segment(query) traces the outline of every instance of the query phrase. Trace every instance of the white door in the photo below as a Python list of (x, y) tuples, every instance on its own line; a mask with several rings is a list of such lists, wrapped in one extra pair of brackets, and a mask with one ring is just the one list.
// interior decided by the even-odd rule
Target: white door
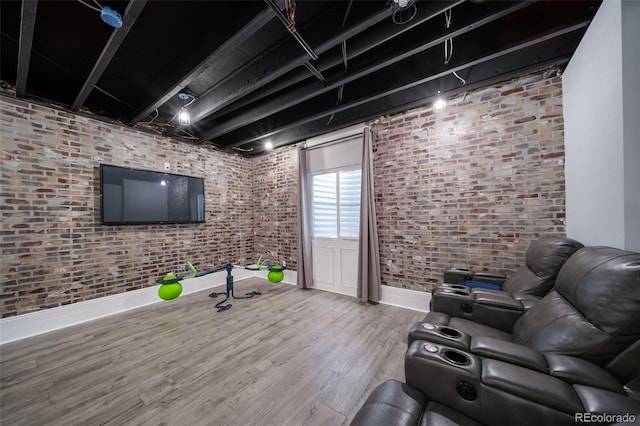
[(313, 260), (313, 288), (349, 295), (355, 297), (357, 292), (357, 273), (360, 200), (360, 189), (361, 169), (350, 168), (316, 174), (312, 178), (312, 194), (313, 228), (314, 236), (312, 244)]

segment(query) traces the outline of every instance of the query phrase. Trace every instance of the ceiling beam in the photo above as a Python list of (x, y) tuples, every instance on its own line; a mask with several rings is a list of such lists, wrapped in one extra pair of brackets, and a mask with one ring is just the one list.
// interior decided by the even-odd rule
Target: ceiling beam
[(123, 24), (120, 28), (116, 28), (112, 31), (111, 35), (94, 66), (73, 103), (71, 107), (71, 111), (77, 111), (84, 103), (122, 43), (146, 4), (148, 0), (131, 0), (127, 6), (123, 18)]
[[(463, 0), (453, 0), (449, 1), (443, 1), (421, 2), (416, 15), (412, 21), (402, 25), (395, 24), (391, 19), (378, 24), (375, 32), (358, 35), (348, 40), (348, 60), (350, 61), (378, 46), (411, 30), (429, 20), (441, 14), (446, 10), (465, 2)], [(280, 81), (263, 89), (246, 96), (212, 115), (224, 115), (247, 106), (256, 104), (259, 100), (285, 89), (306, 79), (307, 75), (303, 72), (296, 75), (291, 75), (284, 81)], [(342, 63), (344, 59), (342, 52), (327, 52), (327, 54), (319, 58), (315, 65), (320, 72), (325, 71)], [(523, 3), (531, 3), (538, 0), (531, 0)]]
[(26, 86), (30, 62), (35, 23), (37, 7), (37, 0), (23, 0), (21, 10), (21, 22), (19, 42), (16, 83), (16, 97), (24, 97), (26, 92)]
[[(483, 17), (476, 18), (471, 22), (461, 22), (457, 25), (443, 31), (433, 31), (434, 34), (428, 34), (429, 28), (415, 28), (424, 34), (424, 38), (414, 38), (412, 46), (410, 41), (400, 41), (400, 46), (395, 46), (379, 50), (381, 58), (372, 63), (368, 60), (358, 68), (351, 67), (346, 73), (340, 72), (338, 77), (324, 87), (319, 87), (315, 84), (309, 84), (301, 88), (283, 95), (236, 115), (226, 122), (213, 125), (213, 129), (200, 136), (204, 140), (213, 139), (266, 117), (272, 115), (353, 81), (438, 45), (449, 39), (460, 36), (504, 17), (532, 4), (532, 2), (523, 2), (515, 5), (496, 3), (503, 9)], [(429, 40), (425, 44), (421, 40)], [(511, 6), (505, 8), (504, 5)]]
[[(158, 98), (133, 117), (128, 123), (131, 127), (146, 117), (173, 97), (175, 96), (209, 68), (232, 51), (237, 48), (275, 17), (274, 13), (271, 8), (267, 7), (213, 52), (191, 71)], [(278, 0), (278, 4), (284, 4), (284, 0)]]
[[(270, 82), (307, 62), (307, 54), (303, 54), (272, 71), (265, 67), (245, 68), (239, 73), (226, 85), (215, 90), (200, 98), (198, 103), (191, 109), (191, 123), (193, 124), (239, 99), (257, 90)], [(316, 53), (321, 54), (381, 21), (391, 16), (391, 8), (385, 8), (352, 26), (345, 29), (334, 36), (318, 45), (315, 49)], [(180, 131), (181, 127), (176, 127), (170, 134)]]
[[(290, 128), (294, 128), (334, 114), (357, 108), (363, 108), (367, 105), (374, 105), (375, 101), (381, 102), (385, 98), (403, 91), (414, 91), (418, 86), (452, 75), (453, 71), (458, 72), (511, 55), (562, 36), (584, 29), (590, 21), (584, 21), (531, 40), (521, 41), (508, 48), (491, 53), (486, 53), (474, 60), (458, 63), (457, 65), (450, 63), (451, 67), (428, 73), (427, 77), (417, 79), (407, 74), (405, 82), (391, 88), (380, 90), (362, 97), (343, 104), (326, 108), (293, 121), (289, 121), (289, 117), (286, 124), (277, 125), (270, 131), (257, 136), (236, 141), (230, 144), (226, 144), (225, 148), (242, 146), (268, 137), (272, 138)], [(470, 86), (465, 85), (459, 89), (470, 90)], [(501, 73), (497, 78), (506, 79)], [(536, 63), (531, 65), (538, 67), (541, 63)], [(523, 73), (521, 65), (518, 72)], [(552, 61), (551, 57), (546, 61)]]

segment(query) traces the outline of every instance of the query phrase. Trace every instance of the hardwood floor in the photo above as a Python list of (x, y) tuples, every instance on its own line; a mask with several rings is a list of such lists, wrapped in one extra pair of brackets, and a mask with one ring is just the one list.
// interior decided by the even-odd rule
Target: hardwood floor
[(404, 379), (403, 364), (407, 333), (412, 324), (423, 317), (422, 313), (384, 305), (363, 305), (353, 298), (315, 290), (301, 290), (286, 284), (272, 284), (265, 280), (254, 278), (236, 282), (236, 295), (258, 289), (263, 294), (250, 300), (234, 300), (232, 310), (217, 313), (207, 291), (189, 294), (180, 298), (43, 335), (0, 346), (0, 423), (4, 425), (270, 425), (347, 425), (361, 404), (375, 386), (390, 378)]

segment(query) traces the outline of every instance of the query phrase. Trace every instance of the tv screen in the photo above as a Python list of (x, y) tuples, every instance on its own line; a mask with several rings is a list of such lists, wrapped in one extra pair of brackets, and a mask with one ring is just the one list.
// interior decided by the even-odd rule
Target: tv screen
[(194, 223), (205, 223), (204, 206), (204, 180), (201, 178), (100, 164), (101, 210), (101, 224), (110, 225), (133, 224)]

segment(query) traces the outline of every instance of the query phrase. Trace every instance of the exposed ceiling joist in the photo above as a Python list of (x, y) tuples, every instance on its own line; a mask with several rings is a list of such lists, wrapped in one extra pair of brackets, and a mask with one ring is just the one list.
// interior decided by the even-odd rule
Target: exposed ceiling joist
[(18, 97), (24, 97), (26, 92), (26, 87), (32, 48), (33, 38), (38, 0), (23, 0), (21, 11), (21, 20), (17, 66), (16, 93)]
[(212, 130), (201, 135), (202, 140), (213, 139), (268, 116), (284, 110), (363, 77), (388, 66), (441, 44), (446, 40), (454, 38), (488, 24), (524, 8), (533, 2), (523, 2), (518, 4), (500, 3), (497, 11), (486, 16), (477, 17), (471, 22), (460, 22), (448, 29), (444, 28), (437, 31), (435, 26), (424, 30), (417, 28), (415, 29), (425, 32), (424, 39), (429, 41), (416, 40), (412, 42), (401, 41), (401, 45), (388, 50), (392, 50), (392, 54), (379, 54), (380, 58), (374, 62), (370, 62), (358, 68), (353, 67), (335, 78), (326, 87), (319, 87), (314, 84), (310, 84), (255, 107), (247, 109), (244, 113), (235, 115), (231, 119), (212, 126)]
[[(261, 67), (249, 69), (246, 68), (240, 72), (224, 87), (214, 91), (200, 98), (199, 102), (192, 108), (192, 124), (219, 110), (234, 101), (260, 88), (279, 77), (307, 62), (307, 54), (297, 56), (292, 60), (272, 71), (265, 67)], [(342, 31), (338, 34), (322, 43), (315, 48), (316, 53), (321, 54), (333, 47), (387, 18), (391, 16), (391, 8), (385, 8), (364, 20)], [(181, 128), (176, 128), (173, 133), (177, 132)]]
[[(284, 143), (281, 139), (281, 134), (289, 130), (335, 114), (358, 108), (363, 108), (367, 105), (377, 106), (383, 99), (401, 92), (417, 93), (419, 98), (421, 92), (414, 89), (432, 81), (436, 81), (453, 73), (462, 71), (486, 63), (518, 53), (518, 52), (586, 28), (589, 22), (585, 21), (550, 33), (532, 40), (526, 40), (518, 42), (508, 48), (489, 53), (485, 52), (479, 58), (469, 61), (459, 61), (448, 67), (441, 65), (442, 70), (438, 72), (429, 72), (427, 77), (417, 78), (407, 73), (404, 77), (404, 81), (393, 87), (383, 90), (379, 90), (343, 104), (320, 110), (313, 114), (307, 114), (303, 117), (292, 121), (288, 119), (286, 124), (282, 124), (260, 135), (230, 143), (225, 146), (230, 147), (238, 147), (267, 138), (272, 138), (278, 134), (279, 143)], [(566, 54), (558, 57), (547, 58), (536, 65), (541, 66), (548, 66), (555, 63), (560, 63), (566, 59)], [(523, 70), (527, 64), (522, 63), (512, 67)], [(484, 85), (490, 77), (481, 77)], [(363, 112), (362, 116), (377, 112), (375, 111)], [(471, 85), (465, 86), (465, 90), (471, 90)], [(325, 131), (331, 131), (327, 127), (325, 121)], [(424, 104), (425, 98), (419, 100)], [(520, 60), (524, 62), (526, 58)]]
[[(394, 24), (391, 20), (383, 21), (377, 24), (375, 33), (360, 34), (348, 40), (348, 46), (347, 55), (349, 60), (366, 53), (388, 41), (409, 31), (429, 20), (441, 14), (446, 10), (461, 4), (465, 0), (455, 0), (451, 1), (437, 1), (421, 4), (413, 20), (403, 25)], [(307, 75), (301, 74), (291, 76), (282, 82), (278, 82), (253, 93), (247, 95), (225, 108), (211, 115), (214, 116), (227, 114), (236, 110), (254, 104), (261, 99), (279, 92), (304, 80)], [(323, 72), (343, 62), (343, 52), (326, 52), (326, 54), (319, 58), (315, 66), (319, 71)], [(524, 1), (521, 5), (525, 6), (530, 1)]]
[(147, 0), (131, 0), (124, 13), (122, 27), (114, 29), (111, 35), (94, 66), (73, 103), (71, 109), (76, 112), (83, 104), (93, 89), (129, 32), (139, 15), (146, 5)]
[[(335, 122), (332, 126), (327, 126), (327, 118), (331, 115), (327, 113), (318, 114), (314, 120), (302, 120), (298, 125), (286, 127), (272, 134), (245, 140), (246, 145), (264, 141), (267, 137), (277, 140), (273, 148), (289, 145), (298, 142), (352, 125), (359, 124), (366, 120), (364, 117), (374, 114), (378, 117), (398, 113), (397, 105), (392, 105), (385, 108), (378, 105), (368, 104), (366, 108), (361, 110), (361, 114), (355, 114), (351, 117)], [(466, 86), (467, 91), (476, 90), (522, 76), (526, 67), (523, 63), (523, 68), (504, 74), (487, 78)], [(401, 112), (421, 107), (434, 100), (435, 96), (417, 99), (403, 105)], [(539, 63), (542, 68), (565, 64), (570, 60), (570, 54)], [(266, 151), (263, 149), (255, 149), (248, 155), (260, 155)]]
[[(65, 108), (82, 109), (98, 119), (127, 123), (165, 137), (170, 136), (196, 143), (208, 143), (246, 156), (261, 155), (267, 137), (276, 146), (290, 144), (324, 132), (431, 103), (439, 91), (451, 98), (472, 89), (541, 71), (546, 66), (561, 66), (572, 56), (602, 0), (504, 0), (500, 1), (462, 0), (417, 0), (413, 19), (399, 24), (392, 19), (393, 0), (346, 1), (342, 0), (298, 1), (295, 17), (296, 26), (318, 58), (313, 60), (301, 47), (276, 16), (284, 13), (290, 25), (294, 16), (283, 0), (150, 1), (146, 0), (100, 0), (100, 5), (70, 1), (0, 0), (2, 33), (1, 68), (3, 87), (16, 87), (17, 96)], [(116, 31), (90, 16), (103, 5), (123, 14), (128, 25), (132, 7), (145, 5), (125, 38), (123, 29)], [(176, 124), (177, 111), (186, 106), (191, 114), (191, 124), (184, 128)], [(176, 96), (182, 91), (193, 97), (188, 100)]]
[[(172, 87), (166, 91), (157, 99), (141, 111), (132, 119), (127, 124), (134, 125), (171, 99), (214, 64), (234, 49), (238, 48), (243, 43), (263, 27), (275, 17), (273, 11), (268, 7), (242, 27), (242, 29), (234, 34), (222, 45), (213, 52), (191, 71)], [(284, 0), (278, 0), (278, 4), (283, 4)]]

